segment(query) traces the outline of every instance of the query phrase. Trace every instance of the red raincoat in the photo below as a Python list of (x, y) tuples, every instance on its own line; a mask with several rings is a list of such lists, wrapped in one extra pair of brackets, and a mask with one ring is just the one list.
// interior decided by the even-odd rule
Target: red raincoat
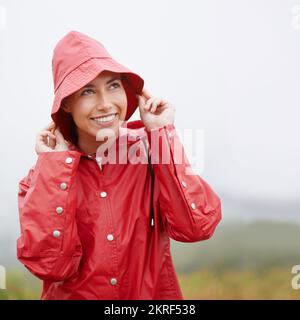
[[(103, 163), (93, 156), (81, 152), (73, 143), (68, 151), (45, 152), (39, 155), (36, 164), (30, 170), (27, 176), (20, 181), (18, 194), (21, 234), (17, 242), (17, 250), (18, 258), (34, 275), (43, 280), (43, 288), (42, 299), (183, 299), (170, 254), (170, 238), (184, 242), (194, 242), (210, 238), (221, 218), (221, 200), (207, 183), (197, 175), (187, 174), (186, 169), (190, 166), (174, 125), (169, 124), (151, 131), (161, 136), (157, 156), (152, 155), (153, 136), (145, 128), (142, 121), (127, 122), (127, 128), (120, 128), (120, 133), (112, 147), (115, 152), (114, 162), (110, 159)], [(64, 136), (72, 134), (66, 132), (67, 125), (56, 117), (64, 93), (52, 108), (52, 116), (60, 125), (65, 124)], [(146, 161), (149, 153), (152, 159), (159, 158), (158, 163), (153, 162), (154, 178), (153, 181)], [(182, 148), (183, 162), (175, 161), (175, 153)], [(137, 155), (146, 155), (141, 163), (132, 163), (132, 159)], [(162, 154), (169, 154), (169, 163), (161, 163)], [(128, 82), (134, 92), (133, 82)], [(135, 110), (128, 108), (131, 114)]]

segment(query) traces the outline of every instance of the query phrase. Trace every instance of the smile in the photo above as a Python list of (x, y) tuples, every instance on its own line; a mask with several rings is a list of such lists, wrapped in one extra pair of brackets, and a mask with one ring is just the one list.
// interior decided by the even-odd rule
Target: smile
[(117, 115), (117, 113), (107, 116), (104, 116), (100, 117), (90, 118), (94, 123), (103, 125), (104, 124), (108, 125), (112, 124), (115, 119)]

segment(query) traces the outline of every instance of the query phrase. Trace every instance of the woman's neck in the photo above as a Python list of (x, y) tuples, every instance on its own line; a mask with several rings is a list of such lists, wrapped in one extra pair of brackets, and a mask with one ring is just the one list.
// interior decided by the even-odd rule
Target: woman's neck
[(94, 138), (86, 137), (82, 135), (79, 135), (77, 145), (78, 148), (83, 152), (90, 155), (96, 155), (98, 149), (102, 145), (104, 145), (104, 150), (101, 150), (101, 152), (104, 152), (105, 150), (110, 148), (112, 144), (116, 141), (116, 137), (115, 136), (110, 138), (109, 140), (101, 141), (93, 140), (97, 138)]
[(98, 148), (98, 147), (102, 144), (97, 141), (93, 142), (95, 143), (88, 142), (83, 139), (78, 138), (78, 140), (77, 147), (83, 152), (90, 155), (95, 155)]

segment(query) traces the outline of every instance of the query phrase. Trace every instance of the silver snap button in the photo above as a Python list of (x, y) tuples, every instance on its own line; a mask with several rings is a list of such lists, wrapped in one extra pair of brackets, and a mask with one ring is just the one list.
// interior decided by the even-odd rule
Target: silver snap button
[(111, 278), (110, 282), (112, 286), (113, 285), (116, 285), (117, 283), (117, 279), (115, 278)]
[(115, 238), (114, 237), (112, 234), (108, 234), (107, 236), (107, 240), (110, 241), (111, 241)]
[(74, 161), (73, 160), (71, 157), (67, 157), (69, 158), (66, 158), (65, 162), (68, 164), (70, 164)]
[(59, 214), (61, 214), (63, 212), (63, 208), (61, 207), (57, 207), (56, 209), (56, 213)]
[(60, 235), (60, 231), (58, 230), (54, 230), (53, 233), (53, 237), (58, 238)]
[(67, 188), (67, 183), (63, 182), (60, 184), (60, 189), (62, 190), (66, 190)]
[(196, 209), (196, 207), (195, 203), (191, 203), (191, 205), (192, 209)]
[(188, 187), (187, 186), (186, 182), (182, 180), (181, 182), (184, 188)]
[(104, 198), (108, 195), (107, 194), (105, 191), (102, 191), (100, 194), (101, 197)]

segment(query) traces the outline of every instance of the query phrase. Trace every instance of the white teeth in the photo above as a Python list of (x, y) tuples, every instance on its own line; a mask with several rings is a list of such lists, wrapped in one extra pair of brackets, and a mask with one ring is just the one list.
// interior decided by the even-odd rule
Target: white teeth
[(109, 116), (98, 118), (91, 119), (99, 123), (108, 122), (112, 121), (115, 117), (117, 115), (115, 114)]

